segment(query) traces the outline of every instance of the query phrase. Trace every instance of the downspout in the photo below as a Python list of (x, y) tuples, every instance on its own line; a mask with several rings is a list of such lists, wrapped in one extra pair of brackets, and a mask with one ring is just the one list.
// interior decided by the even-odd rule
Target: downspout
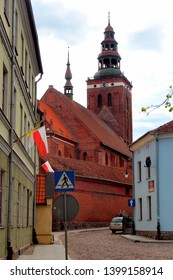
[[(34, 193), (33, 210), (33, 234), (32, 238), (33, 244), (37, 244), (38, 243), (36, 231), (36, 147), (34, 147)], [(42, 79), (42, 75), (44, 74), (41, 73), (39, 78), (35, 83), (35, 106), (34, 110), (35, 122), (34, 126), (36, 126), (37, 120), (37, 86), (38, 82)]]
[(10, 125), (11, 125), (9, 133), (9, 143), (10, 147), (9, 162), (9, 183), (8, 202), (8, 208), (7, 227), (7, 260), (12, 260), (13, 256), (13, 250), (11, 242), (11, 223), (12, 211), (11, 206), (12, 208), (11, 202), (12, 198), (13, 182), (13, 145), (14, 125), (14, 86), (15, 66), (15, 57), (16, 59), (15, 50), (15, 35), (16, 37), (15, 30), (15, 12), (16, 0), (13, 0), (12, 13), (12, 48), (11, 67), (11, 92), (10, 121)]
[(155, 137), (156, 141), (156, 179), (157, 195), (157, 238), (159, 241), (161, 237), (160, 234), (161, 236), (160, 227), (160, 212), (159, 197), (159, 180), (158, 173), (159, 175), (158, 170), (158, 140), (157, 133)]

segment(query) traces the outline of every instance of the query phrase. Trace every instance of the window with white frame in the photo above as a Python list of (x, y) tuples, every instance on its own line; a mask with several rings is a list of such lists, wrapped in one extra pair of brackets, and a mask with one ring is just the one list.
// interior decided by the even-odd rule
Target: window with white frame
[(32, 226), (33, 224), (33, 195), (32, 191), (30, 191), (29, 196), (29, 226)]
[(137, 181), (140, 182), (141, 182), (142, 177), (141, 172), (141, 161), (138, 161), (137, 164)]
[(0, 226), (3, 226), (4, 224), (4, 218), (3, 220), (4, 214), (4, 199), (5, 183), (5, 171), (1, 169), (0, 170)]
[(6, 116), (7, 113), (7, 104), (8, 88), (8, 72), (6, 67), (5, 66), (4, 64), (3, 67), (3, 73), (2, 88), (2, 110)]
[(26, 227), (26, 188), (24, 185), (23, 189), (23, 193), (22, 206), (22, 226), (25, 227)]
[(21, 225), (21, 193), (22, 187), (21, 183), (18, 183), (18, 191), (17, 196), (18, 194), (17, 203), (17, 226), (20, 227)]
[(26, 207), (27, 205), (26, 210), (26, 226), (28, 227), (29, 226), (29, 222), (30, 210), (30, 192), (28, 188), (27, 190), (27, 196), (26, 200), (27, 204)]
[(151, 220), (152, 218), (151, 205), (151, 196), (147, 196), (147, 220)]
[(143, 217), (142, 208), (142, 198), (138, 198), (138, 220), (141, 221)]

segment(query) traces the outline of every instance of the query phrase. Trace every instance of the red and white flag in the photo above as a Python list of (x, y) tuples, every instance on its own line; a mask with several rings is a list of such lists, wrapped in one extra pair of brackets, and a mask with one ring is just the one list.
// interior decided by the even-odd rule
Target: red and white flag
[(36, 144), (41, 156), (45, 156), (48, 152), (48, 146), (46, 134), (45, 126), (41, 126), (41, 127), (33, 131), (32, 131), (31, 135), (29, 139), (29, 148), (33, 146), (33, 145), (35, 141), (35, 145)]
[(42, 163), (42, 168), (47, 172), (54, 172), (54, 171), (48, 161), (46, 161), (43, 165)]

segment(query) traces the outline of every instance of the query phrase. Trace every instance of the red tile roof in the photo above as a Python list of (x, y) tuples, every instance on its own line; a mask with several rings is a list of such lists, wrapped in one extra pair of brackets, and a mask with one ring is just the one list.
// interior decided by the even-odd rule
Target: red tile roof
[(76, 142), (76, 141), (72, 135), (69, 131), (69, 130), (60, 118), (56, 112), (55, 114), (55, 112), (52, 107), (51, 107), (47, 104), (45, 102), (39, 101), (38, 104), (38, 108), (43, 112), (45, 112), (45, 117), (46, 121), (50, 124), (51, 122), (51, 130), (53, 130), (57, 135), (62, 136)]
[[(48, 103), (52, 108), (54, 107), (56, 112), (56, 104), (61, 103), (63, 103), (63, 107), (68, 109), (69, 112), (74, 115), (81, 122), (82, 122), (85, 127), (96, 137), (97, 137), (99, 142), (112, 149), (128, 157), (131, 157), (131, 153), (121, 137), (120, 137), (102, 120), (94, 113), (88, 109), (76, 102), (70, 99), (70, 98), (53, 88), (49, 88), (41, 99), (41, 101)], [(49, 93), (51, 93), (51, 99), (49, 99)], [(77, 135), (74, 136), (77, 138)]]
[(173, 131), (173, 121), (171, 121), (167, 123), (149, 132), (152, 133), (172, 133)]
[(104, 180), (116, 182), (123, 183), (131, 185), (132, 179), (132, 174), (130, 170), (128, 170), (129, 175), (126, 179), (124, 175), (126, 169), (122, 168), (117, 168), (105, 165), (100, 165), (96, 163), (88, 161), (74, 159), (70, 158), (66, 158), (56, 155), (50, 155), (48, 154), (45, 158), (41, 158), (45, 161), (48, 160), (52, 167), (55, 171), (69, 170), (73, 170), (77, 176), (81, 176), (94, 179), (102, 179)]
[(45, 174), (38, 174), (36, 177), (36, 203), (39, 204), (45, 204), (46, 202), (46, 179)]

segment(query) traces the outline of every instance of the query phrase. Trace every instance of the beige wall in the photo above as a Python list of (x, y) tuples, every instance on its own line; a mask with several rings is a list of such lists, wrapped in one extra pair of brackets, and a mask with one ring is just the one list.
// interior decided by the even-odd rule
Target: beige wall
[(47, 199), (47, 204), (45, 205), (37, 204), (36, 211), (36, 232), (39, 245), (40, 244), (49, 244), (53, 242), (52, 237), (52, 199)]

